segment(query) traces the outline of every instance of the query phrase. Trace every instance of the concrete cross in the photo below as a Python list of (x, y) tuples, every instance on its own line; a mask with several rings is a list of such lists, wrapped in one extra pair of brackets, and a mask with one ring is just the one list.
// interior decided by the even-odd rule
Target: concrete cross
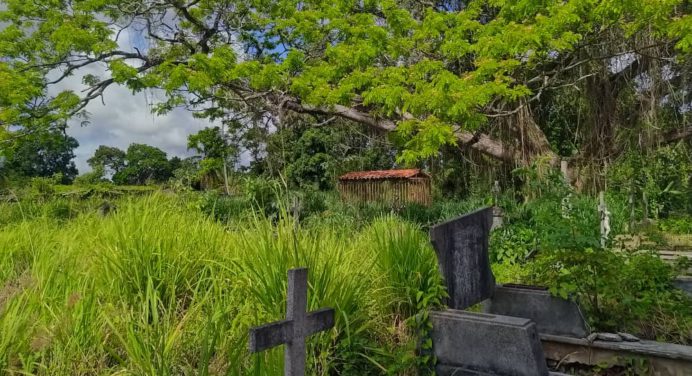
[(324, 308), (308, 313), (307, 308), (308, 274), (307, 268), (301, 268), (288, 270), (287, 312), (285, 320), (256, 327), (250, 329), (249, 340), (249, 352), (254, 353), (285, 344), (285, 351), (284, 376), (301, 376), (305, 375), (306, 349), (306, 338), (316, 333), (330, 329), (334, 326), (334, 308)]
[(605, 200), (604, 192), (602, 190), (599, 194), (599, 202), (598, 209), (600, 216), (600, 223), (601, 245), (602, 247), (606, 247), (607, 241), (611, 230), (610, 225), (610, 216), (611, 214), (606, 205)]
[(496, 180), (491, 190), (491, 191), (493, 195), (493, 206), (498, 206), (499, 198), (498, 198), (501, 191), (499, 183), (500, 182)]

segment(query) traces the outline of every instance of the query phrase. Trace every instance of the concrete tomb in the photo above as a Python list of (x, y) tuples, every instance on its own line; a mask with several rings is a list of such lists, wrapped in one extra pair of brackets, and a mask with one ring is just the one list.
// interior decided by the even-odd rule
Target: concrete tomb
[(568, 336), (578, 338), (583, 338), (589, 335), (589, 330), (577, 304), (571, 301), (552, 296), (545, 288), (507, 284), (496, 287), (492, 298), (483, 303), (483, 311), (487, 313), (527, 318), (535, 322), (540, 333)]
[[(581, 337), (588, 333), (586, 325), (574, 303), (550, 296), (548, 292), (534, 287), (496, 286), (489, 259), (489, 237), (493, 221), (493, 208), (485, 208), (433, 227), (429, 233), (438, 258), (438, 263), (446, 284), (449, 296), (447, 304), (451, 309), (431, 313), (433, 324), (433, 351), (438, 361), (436, 371), (438, 375), (484, 375), (531, 376), (550, 375), (538, 333), (544, 329), (551, 333), (568, 334)], [(459, 311), (482, 302), (488, 314)]]
[(439, 362), (436, 371), (438, 375), (450, 375), (477, 374), (537, 376), (549, 374), (540, 341), (536, 325), (528, 319), (506, 316), (481, 314), (449, 309), (444, 311), (430, 313), (433, 324), (432, 338), (434, 345), (434, 354)]
[[(496, 286), (490, 267), (488, 252), (488, 239), (493, 209), (483, 209), (431, 228), (431, 238), (437, 254), (439, 266), (445, 280), (450, 297), (448, 304), (451, 309), (431, 313), (433, 351), (438, 360), (436, 371), (438, 375), (487, 375), (522, 376), (559, 375), (547, 371), (546, 358), (560, 363), (605, 364), (620, 364), (620, 359), (639, 358), (649, 363), (655, 374), (663, 376), (692, 375), (692, 347), (642, 340), (628, 334), (589, 333), (589, 329), (576, 303), (553, 296), (544, 288), (518, 285)], [(485, 314), (460, 311), (482, 301)]]

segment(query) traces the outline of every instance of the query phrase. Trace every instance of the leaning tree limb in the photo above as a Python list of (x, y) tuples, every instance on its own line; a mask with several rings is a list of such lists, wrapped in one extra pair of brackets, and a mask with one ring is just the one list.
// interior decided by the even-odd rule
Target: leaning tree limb
[[(335, 105), (331, 107), (321, 107), (304, 104), (296, 100), (287, 100), (282, 103), (285, 108), (298, 113), (323, 115), (330, 116), (336, 116), (366, 125), (379, 130), (389, 132), (396, 131), (397, 126), (396, 122), (390, 119), (382, 118), (378, 118), (368, 113), (356, 109), (341, 105)], [(504, 143), (492, 138), (485, 134), (476, 134), (466, 131), (459, 130), (455, 132), (456, 139), (464, 146), (472, 148), (495, 159), (510, 163), (521, 161), (520, 154), (513, 148), (509, 147)]]

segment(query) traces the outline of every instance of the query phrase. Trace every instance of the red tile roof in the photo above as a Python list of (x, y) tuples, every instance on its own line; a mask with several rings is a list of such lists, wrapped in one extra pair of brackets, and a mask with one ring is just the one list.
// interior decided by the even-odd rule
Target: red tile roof
[(339, 180), (367, 180), (390, 179), (405, 179), (417, 177), (428, 177), (428, 175), (424, 173), (419, 169), (400, 169), (396, 170), (387, 170), (363, 171), (349, 172), (339, 177)]

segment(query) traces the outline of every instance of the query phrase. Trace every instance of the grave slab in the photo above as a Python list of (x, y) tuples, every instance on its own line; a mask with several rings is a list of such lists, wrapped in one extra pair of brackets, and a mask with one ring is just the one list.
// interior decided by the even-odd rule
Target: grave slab
[(446, 284), (449, 297), (447, 303), (450, 308), (457, 309), (464, 309), (491, 297), (495, 286), (495, 280), (490, 267), (488, 251), (489, 247), (489, 236), (493, 219), (493, 208), (485, 208), (432, 227), (430, 231), (430, 237), (437, 255), (438, 263)]
[(538, 376), (549, 375), (536, 325), (529, 319), (469, 312), (450, 309), (443, 311), (431, 312), (432, 328), (433, 351), (438, 361), (437, 374), (444, 375), (483, 374), (503, 376)]
[[(470, 370), (459, 367), (441, 366), (436, 367), (436, 375), (439, 376), (497, 376), (497, 374), (479, 371)], [(549, 376), (574, 376), (563, 373), (556, 372), (549, 372)]]
[(639, 359), (645, 362), (654, 375), (661, 376), (689, 376), (692, 369), (692, 346), (686, 346), (682, 345), (644, 340), (637, 342), (614, 342), (602, 341), (597, 339), (591, 342), (589, 340), (569, 337), (545, 334), (540, 334), (545, 355), (548, 359), (565, 364), (580, 364), (606, 366), (620, 365), (625, 366), (631, 363), (633, 359)]
[(588, 336), (589, 332), (588, 327), (577, 304), (571, 301), (552, 296), (546, 289), (528, 286), (508, 285), (496, 286), (493, 297), (483, 303), (483, 312), (493, 314), (527, 318), (535, 322), (539, 333), (559, 335), (581, 338)]

